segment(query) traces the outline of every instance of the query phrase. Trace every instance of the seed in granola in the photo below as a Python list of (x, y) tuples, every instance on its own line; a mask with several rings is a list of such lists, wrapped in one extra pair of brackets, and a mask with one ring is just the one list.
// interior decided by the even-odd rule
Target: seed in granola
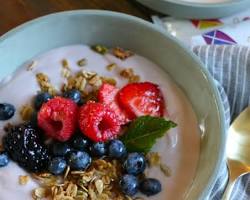
[(92, 86), (99, 87), (102, 85), (102, 81), (100, 76), (97, 75), (95, 76), (94, 77), (90, 79), (88, 83)]
[(68, 186), (67, 185), (66, 194), (67, 196), (74, 197), (77, 195), (77, 185), (76, 185), (71, 182), (70, 182)]
[(26, 185), (30, 179), (29, 176), (25, 175), (20, 175), (19, 178), (19, 184), (22, 185)]
[(62, 62), (63, 69), (64, 68), (68, 68), (69, 70), (69, 64), (67, 59), (63, 59)]
[(140, 76), (138, 75), (134, 75), (129, 78), (129, 83), (133, 83), (141, 81), (140, 80)]
[(116, 79), (109, 77), (101, 77), (103, 83), (107, 83), (115, 86), (117, 83)]
[(101, 45), (94, 45), (96, 46), (92, 46), (91, 49), (98, 53), (103, 55), (107, 53), (108, 51), (108, 50), (105, 46)]
[(149, 166), (159, 166), (161, 162), (161, 158), (158, 152), (149, 152), (146, 157), (149, 163)]
[(40, 198), (44, 198), (48, 195), (46, 195), (47, 192), (45, 188), (39, 187), (40, 188), (36, 188), (34, 191), (34, 193), (35, 197)]
[(127, 68), (122, 70), (121, 69), (120, 76), (127, 79), (128, 79), (133, 76), (134, 76), (134, 72), (132, 68)]
[(81, 58), (83, 59), (80, 59), (77, 63), (79, 67), (83, 67), (83, 66), (87, 65), (87, 59), (85, 58)]
[(28, 65), (27, 67), (27, 71), (29, 71), (33, 70), (36, 65), (37, 65), (37, 61), (32, 60)]
[(111, 71), (117, 67), (117, 64), (113, 63), (110, 64), (106, 66), (106, 67), (108, 71)]
[(113, 55), (122, 60), (128, 59), (127, 58), (132, 56), (133, 54), (134, 56), (134, 53), (128, 50), (125, 50), (119, 47), (115, 47), (117, 48), (113, 48)]
[(164, 175), (168, 177), (171, 176), (171, 169), (165, 164), (161, 163), (160, 166), (160, 168)]
[(20, 113), (22, 120), (26, 121), (30, 120), (34, 110), (33, 109), (30, 105), (25, 105), (21, 107)]

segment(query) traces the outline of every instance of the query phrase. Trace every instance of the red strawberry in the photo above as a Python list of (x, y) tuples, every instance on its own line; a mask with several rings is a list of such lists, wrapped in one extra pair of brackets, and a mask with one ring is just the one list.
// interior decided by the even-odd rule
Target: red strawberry
[(79, 125), (81, 130), (85, 135), (91, 139), (96, 142), (98, 142), (102, 141), (102, 142), (115, 138), (118, 134), (120, 130), (120, 125), (119, 121), (115, 112), (108, 107), (108, 106), (101, 103), (96, 103), (92, 101), (91, 101), (84, 105), (80, 108), (79, 119)]
[(45, 131), (45, 134), (50, 137), (60, 141), (67, 141), (74, 133), (76, 128), (77, 122), (78, 108), (76, 104), (72, 100), (61, 97), (56, 97), (43, 104), (38, 114), (38, 126)]
[(121, 110), (121, 109), (118, 104), (117, 99), (116, 97), (119, 90), (119, 89), (112, 85), (105, 83), (100, 87), (98, 94), (98, 98), (99, 102), (109, 106), (117, 115), (122, 126), (123, 125), (130, 121), (129, 120), (125, 112)]
[(132, 83), (127, 85), (121, 89), (117, 95), (119, 105), (126, 111), (132, 121), (135, 117), (147, 115), (160, 117), (158, 116), (163, 116), (164, 112), (164, 101), (162, 93), (158, 85), (148, 82), (145, 82), (141, 83)]

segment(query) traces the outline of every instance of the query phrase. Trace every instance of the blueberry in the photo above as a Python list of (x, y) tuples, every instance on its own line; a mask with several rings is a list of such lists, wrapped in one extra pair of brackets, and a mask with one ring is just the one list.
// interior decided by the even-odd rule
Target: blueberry
[(82, 135), (76, 134), (78, 135), (75, 135), (72, 139), (71, 143), (72, 147), (78, 150), (85, 150), (89, 147), (90, 143), (90, 141), (85, 137), (81, 134)]
[(49, 163), (49, 167), (48, 165), (49, 172), (55, 175), (58, 175), (63, 173), (67, 165), (65, 160), (63, 158), (59, 157), (57, 157), (53, 158)]
[(90, 165), (92, 160), (88, 153), (81, 151), (78, 151), (74, 152), (70, 152), (68, 159), (68, 164), (70, 165), (71, 169), (76, 170), (84, 170)]
[(0, 152), (0, 167), (3, 167), (8, 165), (9, 161), (9, 157), (7, 153), (5, 152)]
[(6, 103), (0, 103), (0, 120), (7, 120), (11, 118), (15, 113), (15, 107), (13, 105)]
[(53, 98), (52, 95), (48, 94), (50, 93), (44, 92), (43, 93), (39, 93), (35, 98), (34, 105), (37, 110), (39, 110), (41, 108), (42, 104), (47, 102), (48, 101)]
[(55, 142), (52, 146), (52, 152), (54, 156), (64, 156), (71, 151), (71, 150), (70, 146), (66, 143), (59, 142)]
[(160, 184), (159, 180), (152, 178), (148, 178), (146, 179), (141, 182), (139, 187), (141, 192), (146, 195), (149, 196), (155, 195), (159, 193), (159, 191), (160, 193), (162, 188), (161, 186), (161, 182)]
[(121, 158), (126, 155), (126, 148), (124, 144), (123, 145), (122, 141), (118, 140), (112, 140), (109, 145), (108, 149), (109, 153), (109, 156), (115, 158)]
[(90, 145), (90, 151), (92, 155), (97, 157), (101, 157), (105, 155), (106, 155), (107, 151), (107, 145), (103, 142), (96, 142), (98, 143), (94, 143), (91, 147)]
[(75, 90), (70, 90), (65, 92), (63, 95), (63, 96), (72, 100), (76, 103), (77, 103), (77, 104), (81, 102), (81, 95), (80, 91), (73, 89)]
[(123, 192), (127, 195), (131, 196), (135, 195), (138, 191), (139, 183), (138, 185), (138, 180), (135, 176), (127, 174), (123, 175), (120, 181), (120, 186)]
[(146, 162), (145, 158), (143, 154), (138, 153), (134, 152), (136, 153), (129, 153), (127, 157), (123, 164), (123, 167), (129, 175), (130, 174), (137, 175), (141, 173), (145, 170), (146, 166)]

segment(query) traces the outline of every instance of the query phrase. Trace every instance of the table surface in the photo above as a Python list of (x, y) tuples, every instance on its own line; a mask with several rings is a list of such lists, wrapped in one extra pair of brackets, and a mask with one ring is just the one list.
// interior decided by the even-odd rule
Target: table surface
[(52, 13), (62, 11), (68, 10), (83, 9), (99, 9), (108, 10), (126, 13), (132, 15), (142, 18), (146, 20), (150, 20), (150, 16), (156, 13), (151, 10), (135, 2), (135, 0), (0, 0), (0, 35), (1, 35), (13, 28), (25, 22), (38, 17)]

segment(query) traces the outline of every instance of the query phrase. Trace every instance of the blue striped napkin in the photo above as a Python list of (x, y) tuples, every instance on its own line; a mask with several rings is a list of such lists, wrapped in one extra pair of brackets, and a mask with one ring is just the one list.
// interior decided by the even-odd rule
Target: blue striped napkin
[[(213, 77), (216, 84), (221, 95), (224, 107), (224, 112), (226, 120), (227, 125), (237, 117), (241, 111), (249, 105), (250, 105), (250, 47), (241, 46), (235, 45), (205, 45), (203, 46), (197, 46), (193, 48), (193, 52), (198, 56)], [(233, 191), (230, 197), (230, 200), (250, 200), (250, 173), (237, 179), (236, 183), (232, 191)], [(226, 161), (221, 170), (217, 180), (207, 199), (210, 200), (221, 200), (228, 178), (228, 173), (226, 165)]]

